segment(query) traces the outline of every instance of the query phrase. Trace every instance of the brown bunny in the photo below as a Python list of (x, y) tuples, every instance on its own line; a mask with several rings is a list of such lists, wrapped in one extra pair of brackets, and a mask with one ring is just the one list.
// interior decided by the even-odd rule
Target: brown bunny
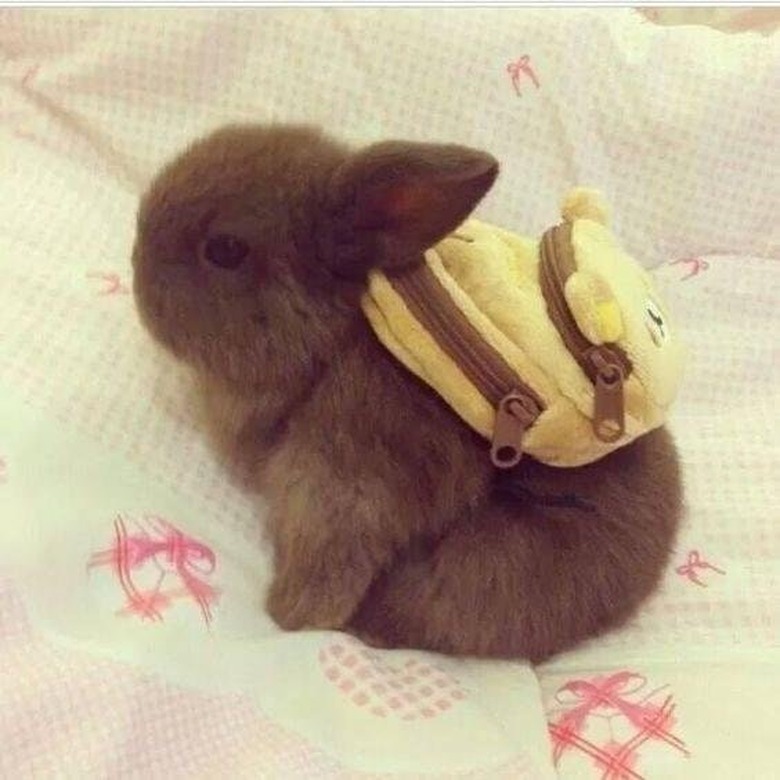
[(681, 484), (675, 447), (666, 431), (660, 429), (592, 465), (575, 469), (554, 469), (525, 458), (515, 469), (498, 473), (491, 465), (486, 443), (379, 344), (358, 303), (371, 267), (389, 269), (418, 261), (423, 251), (459, 226), (494, 183), (499, 164), (488, 154), (459, 146), (389, 142), (354, 151), (310, 127), (227, 126), (195, 144), (159, 174), (141, 203), (134, 256), (135, 294), (142, 319), (154, 338), (194, 370), (216, 440), (247, 469), (270, 502), (268, 526), (275, 552), (275, 575), (266, 606), (283, 629), (345, 629), (383, 646), (404, 646), (459, 654), (542, 659), (626, 621), (657, 585), (668, 558), (681, 512)]

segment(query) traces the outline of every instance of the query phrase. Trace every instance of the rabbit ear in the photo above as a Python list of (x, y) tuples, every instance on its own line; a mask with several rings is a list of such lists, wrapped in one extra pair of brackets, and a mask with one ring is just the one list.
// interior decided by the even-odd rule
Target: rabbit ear
[(498, 162), (487, 153), (461, 146), (398, 142), (386, 142), (371, 146), (354, 156), (338, 170), (334, 183), (342, 201), (351, 206), (354, 229), (381, 232), (410, 249), (419, 250), (427, 249), (461, 224), (493, 185), (499, 170)]

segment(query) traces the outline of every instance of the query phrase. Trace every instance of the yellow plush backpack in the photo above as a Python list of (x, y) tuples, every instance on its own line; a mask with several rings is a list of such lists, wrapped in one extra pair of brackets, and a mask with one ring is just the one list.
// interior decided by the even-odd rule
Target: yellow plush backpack
[(562, 207), (563, 221), (546, 231), (539, 242), (471, 219), (425, 254), (425, 262), (397, 273), (373, 272), (362, 307), (380, 341), (409, 369), (440, 394), (466, 423), (492, 442), (491, 459), (497, 468), (514, 467), (524, 452), (544, 463), (565, 467), (592, 462), (662, 424), (681, 380), (684, 350), (649, 274), (623, 251), (607, 226), (606, 210), (597, 192), (578, 187), (568, 194)]

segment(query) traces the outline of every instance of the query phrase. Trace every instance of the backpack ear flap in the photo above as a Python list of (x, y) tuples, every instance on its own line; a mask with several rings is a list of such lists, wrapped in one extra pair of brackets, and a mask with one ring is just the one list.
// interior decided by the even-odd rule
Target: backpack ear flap
[(583, 335), (594, 345), (616, 342), (623, 334), (623, 321), (620, 309), (607, 282), (599, 276), (586, 271), (576, 271), (567, 278), (564, 290), (567, 303)]
[(609, 226), (609, 209), (602, 195), (596, 190), (583, 187), (578, 187), (570, 190), (565, 197), (561, 207), (561, 211), (564, 221), (571, 223), (578, 219), (588, 219), (607, 227)]
[(353, 229), (360, 231), (372, 231), (410, 251), (423, 251), (436, 243), (458, 227), (469, 215), (492, 186), (499, 172), (498, 162), (487, 153), (461, 146), (398, 142), (387, 142), (374, 145), (355, 155), (337, 171), (332, 184), (336, 189), (340, 202), (349, 202)]

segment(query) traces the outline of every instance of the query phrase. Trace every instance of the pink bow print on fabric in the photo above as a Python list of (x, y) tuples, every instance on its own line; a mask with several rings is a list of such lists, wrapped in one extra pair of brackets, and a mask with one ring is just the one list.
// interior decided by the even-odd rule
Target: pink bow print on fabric
[(209, 547), (184, 533), (167, 521), (157, 516), (147, 516), (143, 521), (134, 523), (137, 530), (129, 533), (125, 521), (120, 515), (114, 522), (114, 541), (111, 547), (91, 556), (87, 568), (108, 567), (113, 571), (127, 601), (117, 613), (126, 615), (131, 614), (146, 620), (163, 620), (163, 613), (180, 600), (192, 602), (198, 607), (206, 624), (210, 624), (213, 615), (212, 608), (219, 596), (219, 590), (208, 582), (216, 567), (216, 556)]
[[(557, 766), (564, 754), (573, 751), (589, 756), (602, 771), (602, 780), (616, 780), (620, 778), (632, 778), (640, 780), (642, 776), (635, 770), (640, 747), (651, 741), (662, 742), (687, 756), (688, 751), (683, 741), (672, 733), (675, 706), (670, 695), (665, 697), (661, 703), (650, 701), (658, 689), (641, 699), (632, 698), (646, 687), (646, 678), (626, 670), (609, 675), (570, 681), (560, 688), (556, 696), (556, 702), (570, 705), (557, 720), (550, 722), (549, 728), (553, 743), (553, 758)], [(610, 721), (615, 718), (630, 727), (632, 736), (621, 742), (612, 738), (600, 741), (586, 736), (586, 726), (594, 716)]]
[(698, 257), (686, 257), (684, 258), (680, 258), (669, 263), (670, 266), (682, 265), (686, 266), (688, 273), (679, 280), (681, 281), (685, 281), (692, 278), (709, 269), (710, 266), (708, 261)]
[(700, 580), (696, 570), (711, 570), (721, 575), (725, 575), (725, 572), (702, 558), (700, 552), (694, 549), (689, 552), (686, 562), (675, 569), (677, 574), (688, 579), (689, 581), (702, 587), (707, 587), (706, 583)]
[(87, 274), (88, 278), (98, 280), (102, 282), (102, 286), (99, 291), (99, 295), (107, 296), (116, 295), (125, 295), (129, 294), (129, 289), (122, 281), (118, 273), (112, 272), (91, 272)]
[(532, 68), (529, 55), (525, 54), (515, 61), (510, 63), (506, 66), (506, 70), (510, 77), (517, 96), (521, 97), (520, 84), (521, 79), (525, 76), (531, 80), (537, 89), (540, 87), (539, 81), (533, 68)]

